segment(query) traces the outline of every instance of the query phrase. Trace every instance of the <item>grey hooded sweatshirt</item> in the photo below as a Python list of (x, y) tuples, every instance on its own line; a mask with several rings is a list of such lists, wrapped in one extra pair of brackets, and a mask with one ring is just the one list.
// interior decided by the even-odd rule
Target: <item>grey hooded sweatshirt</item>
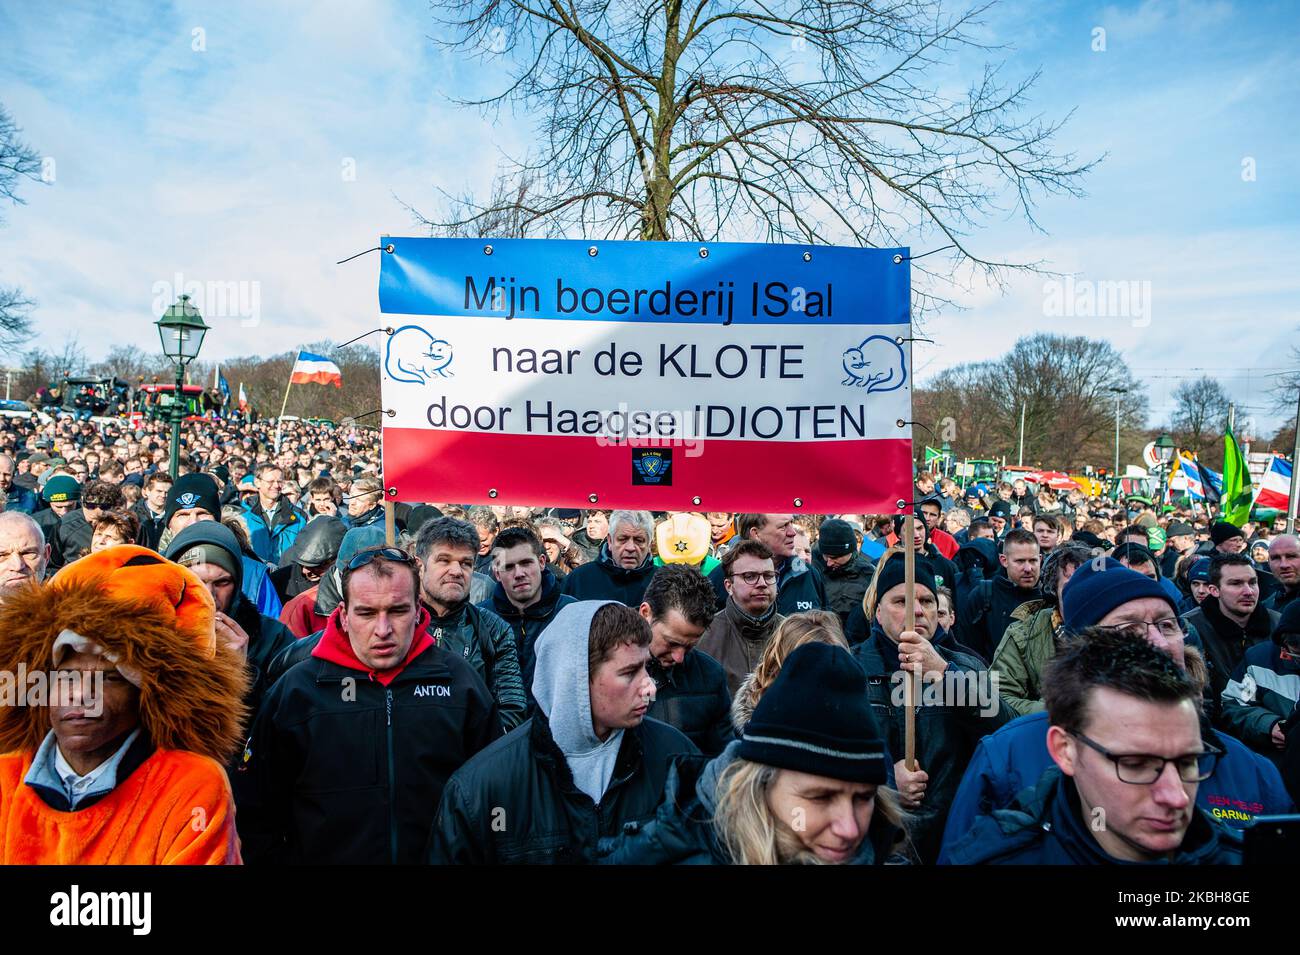
[(591, 709), (588, 662), (590, 628), (595, 612), (612, 601), (591, 600), (572, 603), (562, 608), (535, 644), (536, 666), (532, 691), (539, 707), (546, 716), (555, 742), (564, 755), (577, 788), (599, 804), (612, 777), (624, 730), (616, 729), (602, 742), (594, 732)]

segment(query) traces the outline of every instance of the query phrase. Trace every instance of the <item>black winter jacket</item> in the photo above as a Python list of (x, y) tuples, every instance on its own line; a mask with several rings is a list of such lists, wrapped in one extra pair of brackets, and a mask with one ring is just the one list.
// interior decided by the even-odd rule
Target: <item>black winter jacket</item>
[(416, 863), (423, 858), (432, 819), (447, 780), (464, 762), (500, 735), (500, 723), (493, 699), (480, 678), (465, 661), (435, 645), (416, 656), (387, 687), (358, 670), (313, 657), (292, 668), (268, 691), (244, 755), (244, 764), (233, 779), (244, 860), (249, 863), (328, 864)]
[[(909, 832), (922, 861), (930, 865), (937, 857), (948, 810), (979, 739), (1008, 721), (1013, 714), (993, 692), (987, 668), (973, 656), (950, 649), (942, 638), (933, 646), (952, 672), (982, 681), (992, 695), (989, 712), (983, 715), (974, 691), (967, 696), (967, 705), (924, 705), (925, 697), (916, 704), (916, 761), (929, 777), (925, 797), (909, 823)], [(888, 751), (899, 759), (905, 752), (905, 707), (894, 704), (895, 695), (901, 702), (902, 684), (895, 690), (894, 674), (899, 673), (897, 647), (877, 624), (869, 639), (853, 648), (854, 657), (867, 673), (869, 697), (876, 717), (887, 734)]]
[(1042, 595), (1036, 588), (1019, 588), (1005, 576), (999, 574), (988, 580), (977, 582), (957, 600), (956, 636), (959, 641), (974, 651), (985, 661), (991, 661), (996, 650), (1012, 621), (1014, 612), (1025, 602), (1041, 599)]
[(434, 864), (559, 864), (595, 862), (601, 839), (616, 835), (630, 824), (641, 824), (653, 816), (661, 798), (672, 756), (697, 752), (693, 744), (676, 729), (651, 718), (624, 733), (611, 780), (599, 806), (576, 787), (564, 755), (552, 738), (547, 717), (536, 707), (530, 719), (465, 764), (448, 782), (430, 835), (428, 858)]
[(634, 608), (639, 607), (646, 589), (656, 569), (651, 555), (638, 567), (630, 570), (623, 568), (612, 559), (607, 544), (602, 544), (597, 560), (578, 566), (563, 579), (562, 592), (578, 600), (613, 600)]
[(533, 700), (532, 685), (536, 665), (535, 648), (536, 642), (559, 610), (577, 599), (562, 592), (561, 584), (549, 567), (543, 570), (540, 598), (537, 602), (522, 610), (515, 607), (508, 599), (503, 585), (498, 582), (490, 600), (477, 604), (480, 609), (494, 612), (509, 624), (514, 634), (524, 691), (530, 704)]
[(829, 609), (839, 615), (842, 626), (846, 626), (855, 608), (860, 608), (865, 593), (873, 577), (875, 568), (862, 553), (855, 553), (848, 563), (838, 567), (827, 566), (819, 551), (813, 549), (813, 562), (822, 576), (824, 589)]
[(482, 609), (467, 602), (444, 616), (437, 616), (426, 606), (431, 616), (428, 631), (437, 645), (461, 657), (471, 665), (488, 686), (496, 700), (504, 731), (508, 732), (524, 721), (528, 706), (519, 669), (519, 657), (511, 628), (506, 622), (491, 610)]
[(648, 660), (647, 669), (657, 688), (656, 698), (646, 715), (676, 727), (706, 756), (717, 756), (735, 736), (730, 717), (731, 700), (724, 667), (710, 656), (697, 648), (686, 653), (682, 663), (670, 668), (663, 668), (653, 656)]
[(1243, 659), (1247, 650), (1254, 644), (1268, 642), (1281, 614), (1257, 604), (1244, 629), (1222, 614), (1217, 597), (1210, 595), (1201, 602), (1200, 606), (1184, 615), (1182, 619), (1188, 630), (1188, 640), (1202, 646), (1209, 673), (1209, 684), (1206, 695), (1207, 710), (1216, 726), (1223, 726), (1219, 718), (1220, 702), (1231, 676)]

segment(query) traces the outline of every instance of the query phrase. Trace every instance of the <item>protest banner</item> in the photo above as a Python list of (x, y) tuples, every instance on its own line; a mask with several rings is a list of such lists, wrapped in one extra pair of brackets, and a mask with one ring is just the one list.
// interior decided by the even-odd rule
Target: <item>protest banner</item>
[(911, 371), (907, 250), (731, 244), (383, 238), (379, 303), (393, 332), (381, 346), (385, 484), (399, 500), (709, 511), (897, 512), (899, 500), (911, 501)]

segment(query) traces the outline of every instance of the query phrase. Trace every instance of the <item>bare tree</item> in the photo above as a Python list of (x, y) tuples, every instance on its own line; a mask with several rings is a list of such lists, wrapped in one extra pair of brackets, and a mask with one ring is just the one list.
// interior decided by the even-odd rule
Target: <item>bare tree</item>
[(601, 0), (434, 0), (435, 15), (451, 35), (444, 46), (479, 58), (494, 72), (509, 71), (502, 92), (470, 103), (491, 111), (513, 101), (538, 116), (540, 139), (535, 155), (518, 161), (507, 176), (530, 177), (539, 185), (517, 201), (505, 189), (498, 200), (426, 223), (437, 229), (463, 229), (513, 206), (526, 228), (541, 222), (557, 232), (618, 238), (707, 240), (721, 237), (814, 243), (845, 241), (877, 247), (907, 244), (907, 239), (948, 248), (949, 270), (916, 266), (929, 274), (951, 279), (952, 269), (969, 266), (1000, 282), (1006, 270), (1038, 267), (989, 259), (972, 248), (967, 236), (991, 216), (1021, 215), (1035, 228), (1034, 204), (1044, 193), (1080, 194), (1078, 182), (1092, 164), (1055, 151), (1051, 141), (1062, 124), (1023, 114), (1036, 75), (1004, 83), (998, 66), (988, 64), (962, 97), (943, 94), (933, 73), (954, 56), (984, 47), (973, 36), (987, 5), (949, 16), (938, 0), (773, 0), (655, 0), (642, 6)]
[(1220, 439), (1222, 435), (1230, 399), (1220, 383), (1209, 375), (1197, 379), (1180, 383), (1173, 393), (1176, 406), (1171, 420), (1172, 430), (1179, 445), (1189, 450), (1200, 452), (1208, 449), (1209, 444)]
[[(0, 197), (21, 205), (24, 201), (17, 193), (18, 184), (24, 178), (39, 181), (41, 159), (35, 150), (20, 138), (20, 130), (8, 112), (0, 104)], [(11, 350), (31, 337), (30, 312), (35, 303), (18, 288), (0, 286), (0, 348)], [(0, 223), (3, 222), (2, 204), (0, 204)]]
[[(1106, 341), (1042, 334), (1018, 339), (1011, 351), (998, 360), (951, 368), (914, 393), (918, 421), (939, 423), (935, 430), (941, 438), (944, 421), (951, 417), (956, 440), (950, 442), (958, 456), (1017, 459), (1021, 407), (1025, 409), (1025, 463), (1063, 469), (1089, 464), (1104, 465), (1111, 461), (1115, 416), (1112, 385), (1133, 383), (1121, 355)], [(1145, 393), (1136, 387), (1125, 396), (1120, 408), (1121, 429), (1127, 434), (1125, 456), (1134, 456), (1145, 439), (1145, 421), (1148, 404)]]

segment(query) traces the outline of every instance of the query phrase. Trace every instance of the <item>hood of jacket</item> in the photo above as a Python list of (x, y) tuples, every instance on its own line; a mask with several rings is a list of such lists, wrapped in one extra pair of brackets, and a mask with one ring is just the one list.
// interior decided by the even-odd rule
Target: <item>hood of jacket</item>
[[(173, 537), (164, 549), (163, 556), (174, 561), (187, 550), (196, 545), (208, 545), (220, 548), (230, 554), (234, 567), (234, 590), (237, 604), (242, 593), (243, 581), (243, 555), (233, 531), (216, 521), (205, 520), (196, 522), (184, 528)], [(232, 606), (229, 611), (232, 615), (236, 608)]]
[(381, 673), (374, 670), (358, 658), (341, 626), (342, 607), (338, 607), (330, 616), (320, 640), (312, 651), (311, 656), (354, 670), (368, 674), (370, 679), (386, 687), (419, 655), (434, 645), (428, 632), (429, 616), (424, 607), (420, 608), (414, 635), (410, 646), (400, 665)]
[(988, 538), (979, 538), (961, 545), (954, 560), (959, 570), (965, 570), (977, 565), (981, 567), (985, 576), (996, 572), (1000, 567), (996, 544)]
[(343, 539), (348, 529), (338, 517), (326, 516), (322, 515), (311, 519), (297, 537), (291, 550), (294, 561), (301, 565), (316, 567), (330, 562), (336, 559)]
[(611, 601), (577, 601), (564, 607), (538, 639), (535, 649), (536, 661), (532, 691), (540, 710), (546, 717), (552, 737), (568, 763), (576, 786), (598, 804), (612, 776), (624, 730), (614, 730), (603, 742), (596, 734), (592, 721), (588, 660), (591, 623), (596, 612)]
[[(224, 764), (243, 744), (249, 679), (243, 658), (214, 638), (210, 595), (191, 571), (141, 547), (120, 545), (70, 564), (47, 584), (23, 586), (0, 601), (0, 672), (53, 672), (55, 639), (65, 630), (89, 637), (122, 667), (139, 673), (139, 722), (158, 748), (201, 754)], [(37, 749), (51, 729), (49, 706), (0, 706), (0, 752)], [(130, 562), (115, 570), (107, 565), (114, 556), (128, 555)], [(115, 578), (132, 578), (119, 587), (112, 584)]]
[(529, 620), (546, 618), (552, 611), (562, 592), (560, 582), (551, 569), (543, 568), (539, 599), (527, 607), (521, 610), (509, 601), (503, 583), (497, 581), (492, 596), (493, 610), (505, 619), (514, 620), (521, 618)]

